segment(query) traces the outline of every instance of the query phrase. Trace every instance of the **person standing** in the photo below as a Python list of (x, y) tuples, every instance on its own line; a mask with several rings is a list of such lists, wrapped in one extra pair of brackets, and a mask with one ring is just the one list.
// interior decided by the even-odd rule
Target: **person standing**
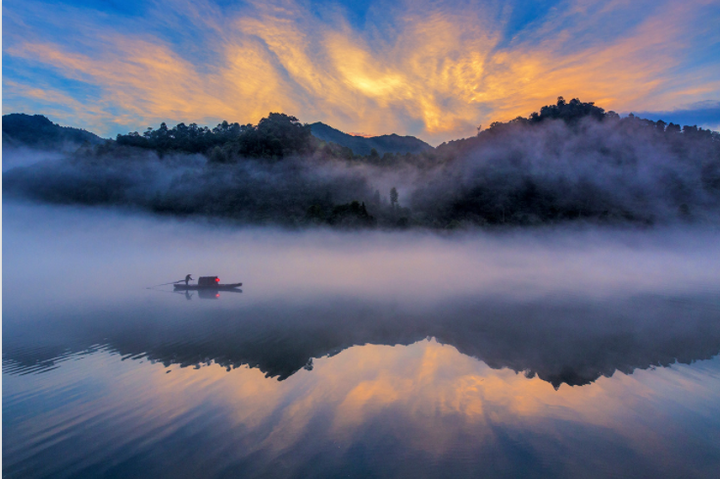
[(187, 274), (185, 278), (186, 287), (188, 285), (190, 280), (194, 280), (193, 279), (191, 276), (191, 274)]

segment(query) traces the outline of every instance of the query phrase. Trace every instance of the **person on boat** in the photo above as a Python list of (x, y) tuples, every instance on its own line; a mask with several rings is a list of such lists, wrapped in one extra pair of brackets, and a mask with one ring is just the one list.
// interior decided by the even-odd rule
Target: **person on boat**
[(185, 280), (186, 286), (188, 285), (190, 280), (194, 280), (193, 279), (191, 276), (191, 274), (187, 274), (189, 275), (186, 275)]

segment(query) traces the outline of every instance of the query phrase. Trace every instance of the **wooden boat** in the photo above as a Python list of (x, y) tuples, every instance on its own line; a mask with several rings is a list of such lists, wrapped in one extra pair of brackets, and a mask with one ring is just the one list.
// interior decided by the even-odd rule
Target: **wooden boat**
[(217, 283), (213, 285), (203, 285), (195, 284), (197, 285), (188, 284), (190, 285), (180, 284), (174, 284), (174, 289), (177, 290), (231, 290), (239, 288), (242, 286), (242, 283), (222, 284)]
[(224, 290), (234, 290), (241, 287), (243, 283), (220, 284), (218, 276), (212, 276), (208, 277), (198, 277), (198, 283), (194, 285), (189, 284), (177, 283), (173, 285), (175, 290), (211, 290), (215, 291)]

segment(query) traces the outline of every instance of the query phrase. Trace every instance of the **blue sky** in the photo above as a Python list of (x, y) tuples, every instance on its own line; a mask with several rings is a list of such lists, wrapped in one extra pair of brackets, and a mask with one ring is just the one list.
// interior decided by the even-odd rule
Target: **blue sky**
[(164, 122), (214, 124), (223, 119), (253, 124), (271, 111), (283, 111), (307, 122), (322, 121), (348, 132), (379, 134), (393, 132), (418, 136), (432, 143), (474, 134), (478, 126), (526, 115), (559, 96), (576, 97), (622, 113), (640, 112), (720, 130), (720, 2), (705, 0), (679, 2), (639, 0), (398, 1), (366, 0), (351, 3), (326, 0), (290, 1), (70, 1), (6, 0), (3, 4), (3, 112), (43, 113), (59, 124), (79, 126), (108, 137)]

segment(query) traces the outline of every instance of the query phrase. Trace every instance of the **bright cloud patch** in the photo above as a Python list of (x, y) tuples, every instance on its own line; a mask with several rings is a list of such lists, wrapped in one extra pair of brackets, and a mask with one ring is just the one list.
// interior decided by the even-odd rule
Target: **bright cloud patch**
[[(578, 0), (560, 3), (518, 29), (511, 28), (523, 1), (500, 5), (493, 2), (473, 6), (444, 3), (413, 2), (403, 7), (373, 2), (362, 25), (348, 21), (349, 12), (331, 3), (319, 11), (303, 2), (261, 2), (230, 11), (211, 4), (178, 1), (153, 4), (142, 17), (117, 16), (86, 7), (62, 8), (39, 2), (4, 2), (4, 112), (48, 113), (54, 121), (80, 126), (107, 135), (139, 129), (165, 121), (213, 123), (222, 119), (253, 123), (271, 111), (282, 111), (308, 122), (322, 121), (345, 130), (379, 134), (392, 132), (417, 135), (433, 143), (473, 134), (478, 125), (525, 115), (560, 96), (581, 98), (618, 111), (666, 111), (695, 102), (720, 98), (720, 55), (711, 48), (720, 41), (720, 9), (710, 1), (668, 2), (623, 2)], [(90, 96), (78, 83), (97, 93)]]

